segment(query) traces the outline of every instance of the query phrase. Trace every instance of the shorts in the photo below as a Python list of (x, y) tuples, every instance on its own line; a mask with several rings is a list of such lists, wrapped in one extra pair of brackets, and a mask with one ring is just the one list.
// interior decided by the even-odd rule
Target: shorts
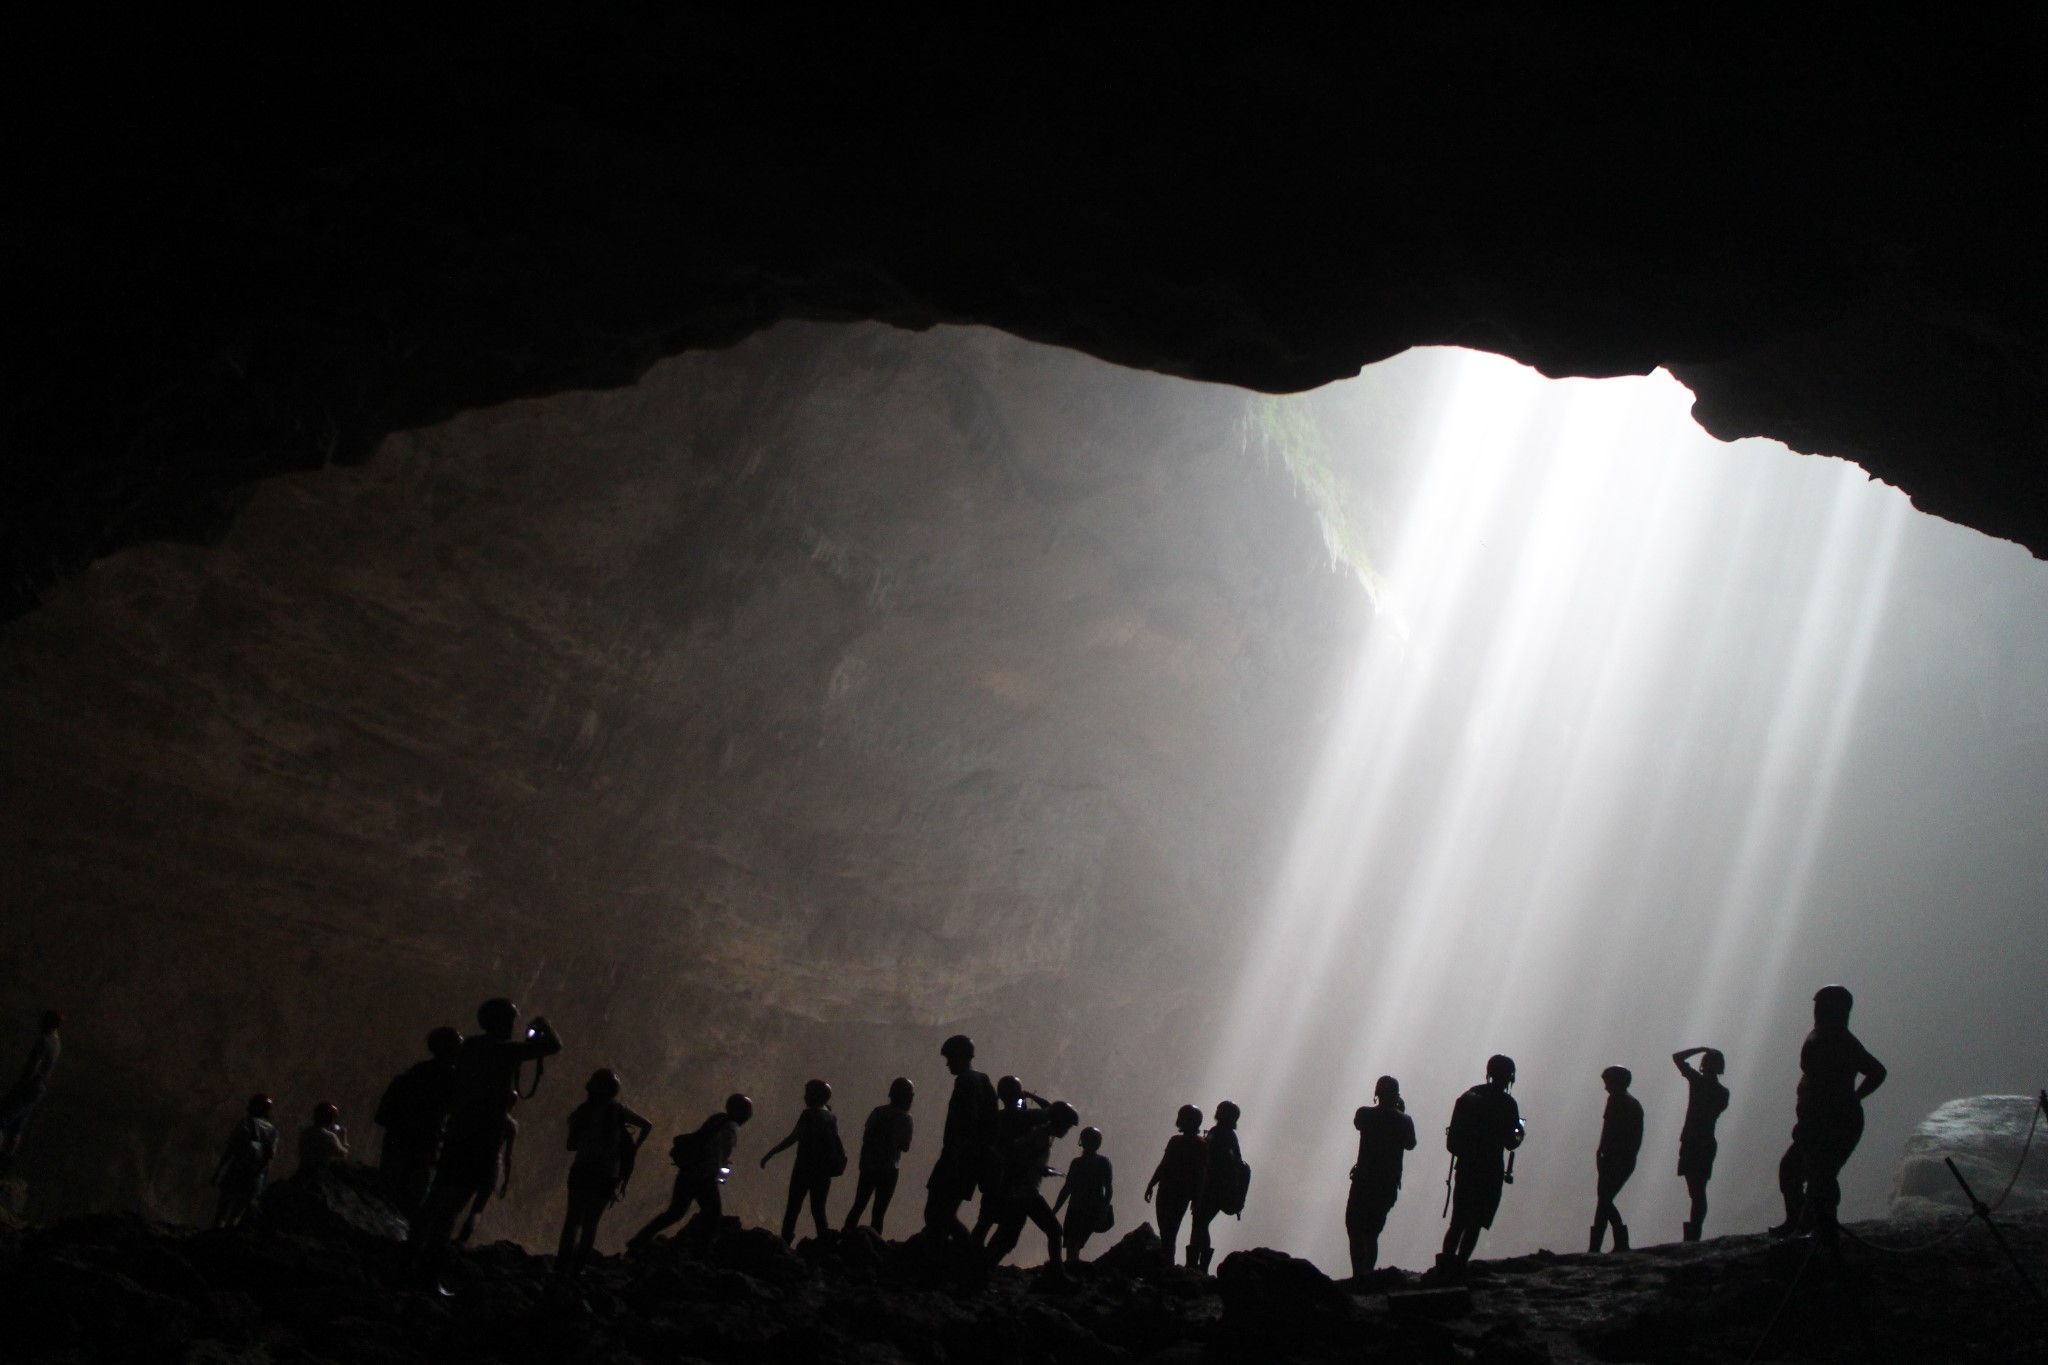
[(1717, 1154), (1717, 1140), (1711, 1138), (1698, 1142), (1681, 1141), (1676, 1172), (1680, 1177), (1703, 1180), (1711, 1178)]
[(1469, 1167), (1461, 1160), (1456, 1170), (1451, 1216), (1454, 1223), (1489, 1228), (1497, 1212), (1504, 1188), (1504, 1172), (1495, 1159)]

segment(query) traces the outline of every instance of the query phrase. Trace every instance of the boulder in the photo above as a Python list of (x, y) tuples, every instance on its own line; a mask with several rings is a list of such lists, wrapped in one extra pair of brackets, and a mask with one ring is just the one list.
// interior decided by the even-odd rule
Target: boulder
[(305, 1233), (319, 1236), (362, 1237), (384, 1242), (405, 1242), (410, 1228), (406, 1217), (384, 1199), (375, 1169), (356, 1165), (333, 1165), (311, 1174), (296, 1175), (271, 1185), (261, 1198), (261, 1214), (268, 1225), (281, 1231)]
[(1155, 1271), (1167, 1262), (1168, 1252), (1150, 1223), (1143, 1223), (1134, 1228), (1106, 1251), (1094, 1259), (1093, 1264), (1106, 1273), (1121, 1275), (1135, 1275)]
[(1944, 1162), (1951, 1159), (1981, 1199), (1993, 1204), (2013, 1181), (2003, 1211), (2048, 1207), (2048, 1122), (2041, 1118), (2037, 1096), (1993, 1095), (1949, 1100), (1923, 1119), (1906, 1143), (1890, 1209), (1893, 1218), (1927, 1218), (1968, 1210), (1969, 1204)]

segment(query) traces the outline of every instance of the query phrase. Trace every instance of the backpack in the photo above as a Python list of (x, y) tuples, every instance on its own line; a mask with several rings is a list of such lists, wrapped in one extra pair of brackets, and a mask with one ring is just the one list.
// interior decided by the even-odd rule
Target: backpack
[(1220, 1183), (1217, 1193), (1217, 1210), (1226, 1215), (1241, 1216), (1246, 1202), (1251, 1174), (1251, 1167), (1240, 1158)]
[(678, 1169), (687, 1170), (703, 1166), (711, 1154), (710, 1134), (702, 1129), (673, 1137), (668, 1158)]
[(827, 1162), (827, 1173), (835, 1178), (844, 1174), (848, 1168), (849, 1160), (847, 1150), (835, 1123), (832, 1133), (832, 1143)]
[(1455, 1103), (1451, 1120), (1446, 1130), (1446, 1150), (1458, 1158), (1477, 1157), (1484, 1154), (1485, 1142), (1485, 1127), (1480, 1111), (1480, 1103), (1469, 1090)]

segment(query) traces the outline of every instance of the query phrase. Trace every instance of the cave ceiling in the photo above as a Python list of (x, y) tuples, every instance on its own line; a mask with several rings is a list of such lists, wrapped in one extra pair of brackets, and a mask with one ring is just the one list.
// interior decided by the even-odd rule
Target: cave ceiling
[(2044, 19), (2039, 11), (1905, 21), (1750, 18), (1740, 24), (1664, 10), (1576, 19), (1540, 11), (1328, 25), (1175, 27), (680, 15), (633, 33), (614, 15), (379, 20), (344, 12), (249, 24), (170, 13), (152, 21), (47, 20), (11, 43), (13, 340), (1, 510), (10, 615), (98, 556), (141, 540), (216, 538), (260, 477), (364, 459), (383, 435), (516, 397), (629, 383), (665, 354), (729, 344), (782, 318), (982, 323), (1140, 368), (1275, 391), (1309, 388), (1418, 343), (1498, 350), (1557, 376), (1675, 371), (1707, 429), (1855, 459), (1930, 512), (2048, 551), (2043, 290)]

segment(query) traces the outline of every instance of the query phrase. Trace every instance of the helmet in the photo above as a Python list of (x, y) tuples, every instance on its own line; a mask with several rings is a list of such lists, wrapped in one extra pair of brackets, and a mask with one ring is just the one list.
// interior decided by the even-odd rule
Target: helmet
[(724, 1106), (724, 1113), (737, 1124), (744, 1124), (753, 1116), (754, 1106), (750, 1098), (743, 1094), (735, 1093), (728, 1096)]
[(890, 1083), (888, 1094), (892, 1103), (906, 1107), (913, 1101), (916, 1086), (908, 1078), (899, 1076)]
[(1241, 1116), (1241, 1110), (1235, 1103), (1227, 1100), (1217, 1104), (1215, 1111), (1215, 1118), (1217, 1123), (1226, 1126), (1233, 1126)]
[(1091, 1152), (1099, 1149), (1103, 1140), (1103, 1135), (1100, 1127), (1090, 1126), (1082, 1129), (1078, 1137), (1079, 1144), (1083, 1149)]
[(1374, 1088), (1375, 1097), (1383, 1101), (1396, 1100), (1400, 1098), (1400, 1090), (1398, 1080), (1390, 1075), (1382, 1075), (1377, 1081)]
[(975, 1056), (975, 1048), (971, 1039), (962, 1033), (951, 1036), (944, 1041), (939, 1049), (942, 1057), (950, 1059), (956, 1056), (969, 1060)]
[(1005, 1108), (1016, 1106), (1022, 1098), (1025, 1089), (1019, 1077), (1012, 1075), (1005, 1075), (999, 1079), (996, 1085), (996, 1095)]
[(260, 1093), (252, 1096), (247, 1103), (246, 1110), (247, 1114), (254, 1117), (267, 1117), (272, 1111), (274, 1102), (269, 1095)]
[(1485, 1070), (1489, 1080), (1496, 1080), (1510, 1084), (1516, 1079), (1516, 1067), (1512, 1058), (1502, 1054), (1495, 1054), (1488, 1059)]
[(494, 998), (484, 1002), (477, 1010), (478, 1023), (485, 1033), (494, 1037), (508, 1037), (517, 1021), (518, 1009), (514, 1002), (505, 998)]
[(339, 1122), (339, 1107), (331, 1102), (324, 1102), (314, 1107), (312, 1114), (312, 1124), (317, 1127), (329, 1127)]
[(1055, 1101), (1047, 1111), (1051, 1126), (1059, 1132), (1066, 1132), (1079, 1123), (1078, 1113), (1072, 1105), (1065, 1101)]
[(600, 1096), (606, 1099), (616, 1098), (621, 1092), (622, 1087), (618, 1074), (612, 1068), (602, 1068), (592, 1074), (586, 1084), (586, 1093), (595, 1098)]
[(1199, 1129), (1204, 1116), (1201, 1109), (1191, 1104), (1184, 1104), (1179, 1108), (1176, 1118), (1176, 1126), (1180, 1131), (1192, 1133)]
[(1632, 1073), (1628, 1068), (1618, 1065), (1610, 1065), (1601, 1071), (1601, 1080), (1605, 1083), (1625, 1089), (1632, 1083)]
[(426, 1044), (430, 1053), (434, 1058), (444, 1061), (452, 1060), (462, 1043), (462, 1036), (458, 1030), (451, 1026), (443, 1026), (433, 1030), (427, 1035)]
[(1846, 1022), (1853, 1006), (1853, 994), (1846, 988), (1837, 984), (1830, 984), (1818, 989), (1813, 998), (1815, 1018), (1825, 1017)]
[(829, 1103), (832, 1093), (832, 1087), (822, 1079), (813, 1079), (806, 1082), (804, 1089), (804, 1101), (807, 1106), (816, 1107)]

